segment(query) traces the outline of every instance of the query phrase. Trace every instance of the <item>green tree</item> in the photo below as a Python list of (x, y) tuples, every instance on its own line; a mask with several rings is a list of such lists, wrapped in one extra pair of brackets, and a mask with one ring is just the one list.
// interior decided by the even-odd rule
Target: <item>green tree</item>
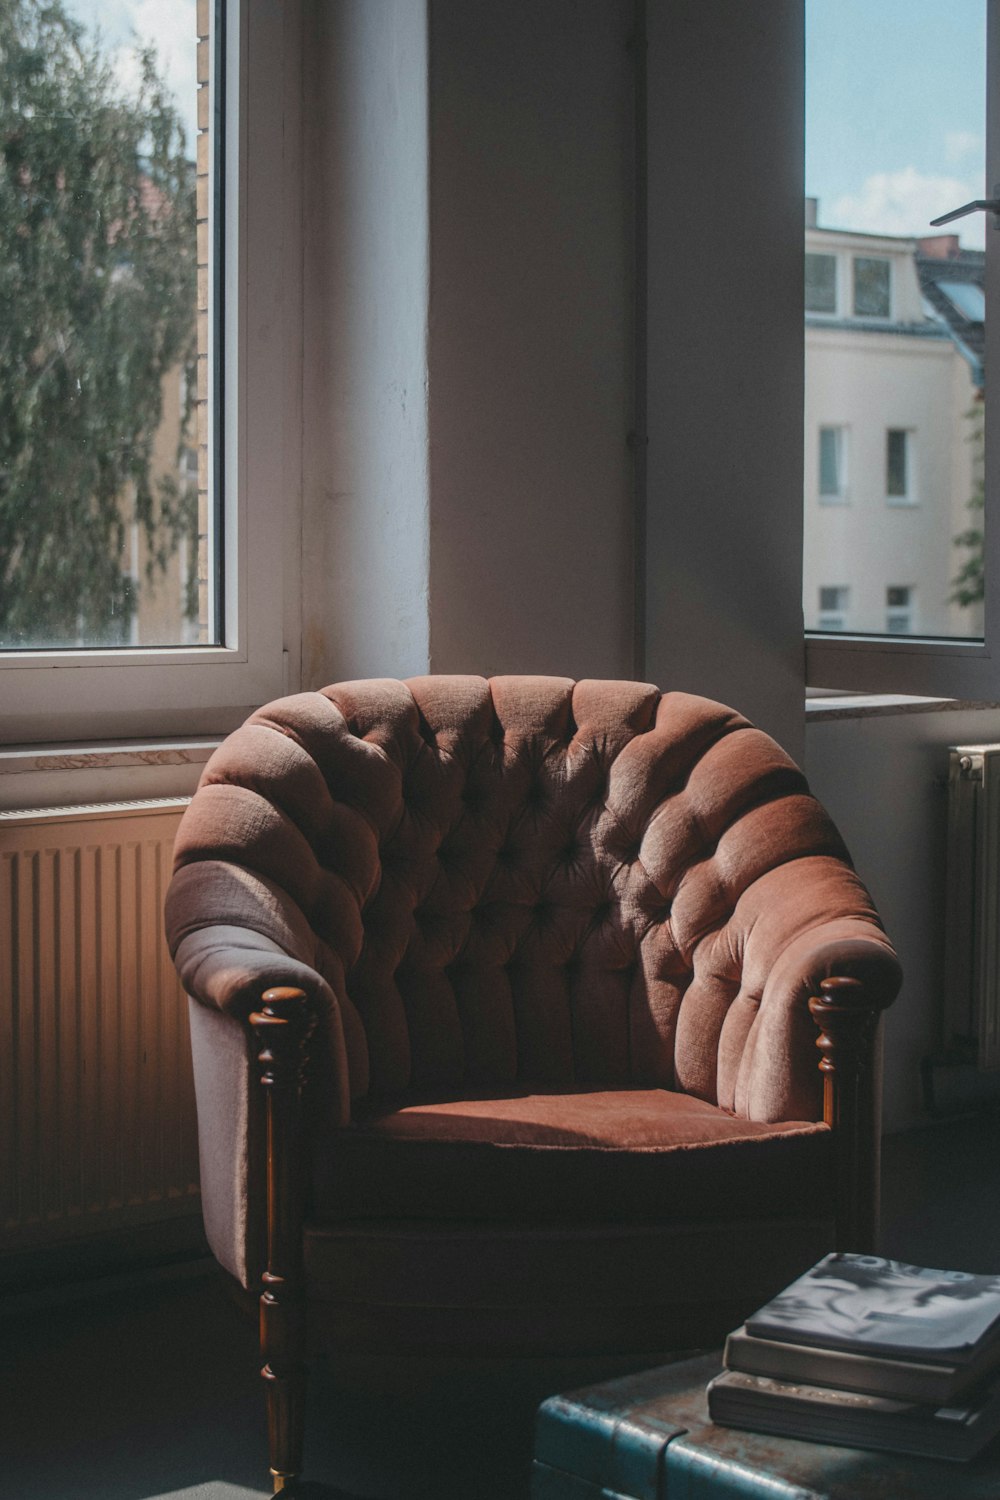
[(181, 533), (197, 527), (196, 496), (174, 480), (157, 486), (151, 476), (153, 444), (161, 417), (163, 376), (186, 366), (193, 400), (196, 351), (196, 252), (194, 171), (186, 156), (183, 127), (157, 75), (152, 53), (141, 54), (137, 91), (129, 97), (102, 52), (57, 0), (0, 0), (0, 644), (3, 648), (121, 641), (136, 604), (136, 586), (125, 566), (129, 522), (138, 521), (150, 543), (150, 574), (165, 564)]
[(966, 607), (984, 599), (984, 541), (983, 518), (985, 497), (984, 460), (984, 403), (980, 391), (971, 409), (965, 415), (971, 427), (966, 439), (973, 447), (974, 490), (967, 503), (973, 524), (954, 538), (956, 547), (968, 549), (969, 553), (952, 582), (953, 591), (948, 600)]

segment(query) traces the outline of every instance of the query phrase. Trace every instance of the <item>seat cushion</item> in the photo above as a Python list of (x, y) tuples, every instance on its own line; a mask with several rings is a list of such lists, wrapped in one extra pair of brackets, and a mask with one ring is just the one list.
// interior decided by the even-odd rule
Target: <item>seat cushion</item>
[(379, 1107), (333, 1135), (315, 1165), (313, 1210), (318, 1219), (404, 1219), (608, 1222), (683, 1222), (822, 1215), (828, 1210), (831, 1134), (825, 1125), (805, 1121), (762, 1124), (736, 1117), (704, 1101), (661, 1089), (616, 1091), (511, 1093), (464, 1099), (440, 1098)]

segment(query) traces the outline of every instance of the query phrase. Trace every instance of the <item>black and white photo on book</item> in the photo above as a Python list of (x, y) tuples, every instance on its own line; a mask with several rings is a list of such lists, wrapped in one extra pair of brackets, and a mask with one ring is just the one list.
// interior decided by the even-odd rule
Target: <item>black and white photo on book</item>
[(1000, 1334), (1000, 1276), (930, 1269), (875, 1256), (841, 1253), (826, 1256), (746, 1321), (746, 1332), (754, 1338), (888, 1356), (892, 1358), (926, 1360), (958, 1365), (976, 1359), (985, 1344)]

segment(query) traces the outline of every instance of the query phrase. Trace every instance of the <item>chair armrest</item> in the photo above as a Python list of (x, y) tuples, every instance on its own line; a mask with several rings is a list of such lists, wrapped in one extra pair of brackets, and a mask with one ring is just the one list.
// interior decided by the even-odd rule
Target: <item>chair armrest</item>
[[(363, 1088), (367, 1073), (366, 1050), (358, 1023), (353, 1026), (350, 1050), (345, 1039), (344, 1014), (356, 1022), (350, 1007), (342, 1007), (335, 987), (343, 988), (342, 970), (332, 949), (322, 947), (289, 895), (264, 878), (220, 861), (181, 868), (170, 885), (166, 906), (167, 937), (180, 979), (191, 1000), (191, 1038), (198, 1117), (203, 1207), (207, 1234), (217, 1259), (249, 1289), (257, 1284), (263, 1267), (266, 1202), (264, 1135), (265, 1094), (259, 1061), (261, 1045), (249, 1022), (267, 990), (284, 987), (303, 991), (317, 1024), (309, 1059), (306, 1115), (309, 1128), (330, 1129), (348, 1123), (352, 1082)], [(309, 960), (322, 952), (330, 979)]]
[(835, 1134), (834, 1166), (829, 1188), (836, 1219), (836, 1249), (870, 1254), (876, 1247), (878, 1228), (881, 1097), (881, 1053), (876, 1036), (882, 1011), (892, 1002), (901, 981), (900, 965), (883, 932), (865, 917), (839, 918), (801, 934), (780, 953), (765, 986), (757, 1021), (748, 1040), (745, 1084), (748, 1109), (775, 1111), (769, 1118), (815, 1118), (819, 1113)]
[(278, 987), (302, 990), (317, 1024), (317, 1037), (311, 1050), (310, 1092), (315, 1102), (313, 1115), (320, 1114), (329, 1127), (340, 1127), (350, 1121), (351, 1080), (340, 1005), (332, 988), (316, 969), (285, 952), (277, 943), (257, 932), (215, 924), (188, 934), (178, 945), (173, 957), (188, 996), (210, 1010), (219, 1010), (248, 1027), (250, 1014), (259, 1007), (264, 991)]
[(737, 1081), (736, 1110), (750, 1119), (772, 1121), (821, 1118), (822, 1106), (821, 1054), (817, 1049), (817, 1029), (809, 1010), (809, 1000), (821, 994), (822, 981), (836, 977), (859, 981), (860, 1003), (877, 1017), (896, 997), (902, 978), (899, 962), (883, 930), (865, 917), (839, 917), (812, 927), (793, 938), (774, 958), (764, 984), (758, 1013), (747, 1039)]
[(290, 893), (265, 876), (224, 860), (200, 860), (176, 870), (165, 903), (165, 927), (171, 953), (186, 993), (201, 1004), (245, 1021), (270, 987), (303, 989), (320, 1024), (311, 1072), (311, 1094), (320, 1080), (337, 1124), (348, 1121), (350, 1098), (364, 1093), (368, 1083), (367, 1043), (358, 1015), (347, 999), (339, 943), (321, 941)]

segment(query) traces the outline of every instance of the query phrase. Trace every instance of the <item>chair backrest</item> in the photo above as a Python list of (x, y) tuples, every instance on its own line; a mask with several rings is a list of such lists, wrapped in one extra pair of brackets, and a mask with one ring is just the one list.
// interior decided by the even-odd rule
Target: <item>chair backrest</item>
[(716, 703), (644, 684), (529, 677), (431, 677), (350, 682), (280, 700), (256, 712), (211, 758), (177, 843), (178, 866), (202, 859), (229, 862), (295, 903), (312, 932), (297, 956), (314, 965), (330, 984), (343, 1013), (354, 1096), (468, 1086), (662, 1084), (734, 1107), (739, 1067), (775, 951), (810, 925), (844, 913), (877, 921), (835, 829), (787, 754), (737, 713)]

